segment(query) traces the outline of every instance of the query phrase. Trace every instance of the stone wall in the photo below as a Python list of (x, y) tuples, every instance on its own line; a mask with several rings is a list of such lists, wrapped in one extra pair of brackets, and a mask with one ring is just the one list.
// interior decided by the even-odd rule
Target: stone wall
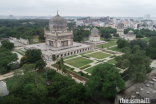
[(28, 39), (24, 39), (20, 37), (19, 39), (13, 37), (9, 37), (9, 39), (10, 39), (23, 44), (25, 45), (29, 45), (29, 40)]

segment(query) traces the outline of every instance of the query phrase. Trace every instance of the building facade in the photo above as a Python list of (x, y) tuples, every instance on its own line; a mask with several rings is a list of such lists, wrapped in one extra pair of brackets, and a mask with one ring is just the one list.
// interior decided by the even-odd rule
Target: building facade
[(118, 33), (120, 37), (123, 37), (124, 35), (124, 24), (122, 23), (118, 23), (117, 28), (117, 35)]
[(57, 14), (56, 16), (52, 18), (49, 22), (49, 25), (50, 31), (46, 31), (48, 30), (44, 29), (45, 36), (44, 34), (45, 40), (46, 45), (49, 45), (57, 48), (58, 47), (73, 45), (73, 35), (72, 33), (74, 32), (70, 31), (67, 31), (67, 24), (66, 20), (59, 15)]
[(132, 41), (130, 40), (135, 40), (136, 38), (136, 34), (133, 34), (135, 33), (131, 30), (127, 33), (129, 34), (125, 34), (125, 40)]

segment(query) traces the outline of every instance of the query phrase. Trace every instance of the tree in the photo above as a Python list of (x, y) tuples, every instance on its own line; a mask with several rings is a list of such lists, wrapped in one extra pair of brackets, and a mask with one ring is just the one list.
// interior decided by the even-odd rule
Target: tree
[(1, 40), (2, 47), (7, 48), (5, 49), (10, 49), (10, 50), (14, 47), (14, 43), (9, 42), (11, 41), (4, 40), (2, 42)]
[(12, 62), (16, 62), (18, 58), (16, 53), (13, 53), (9, 50), (5, 48), (1, 47), (0, 48), (0, 61), (1, 59), (0, 64), (0, 74), (7, 72), (7, 70), (11, 69), (10, 68), (9, 69), (10, 65), (15, 64)]
[(35, 62), (42, 59), (41, 54), (42, 54), (40, 49), (30, 49), (28, 50), (27, 50), (25, 54), (21, 59), (20, 61), (21, 65), (25, 64), (26, 63), (28, 64), (33, 63), (37, 63)]
[(57, 58), (55, 54), (53, 54), (52, 56), (52, 60), (54, 61), (55, 64), (55, 62), (57, 59)]
[(42, 59), (37, 61), (36, 61), (35, 65), (36, 63), (35, 68), (36, 69), (37, 67), (40, 71), (42, 69), (46, 66), (46, 62)]
[(41, 41), (45, 41), (44, 33), (40, 33), (38, 39)]
[(149, 41), (149, 45), (154, 48), (155, 46), (156, 48), (156, 37), (152, 37)]
[(119, 37), (119, 34), (115, 34), (112, 36), (116, 37)]
[(45, 78), (44, 78), (40, 75), (35, 72), (28, 72), (30, 71), (27, 72), (23, 75), (19, 75), (17, 78), (17, 76), (12, 78), (15, 80), (16, 80), (16, 84), (12, 84), (8, 89), (9, 89), (10, 94), (15, 94), (13, 95), (22, 97), (22, 99), (25, 99), (29, 101), (29, 104), (32, 100), (34, 103), (34, 100), (39, 99), (42, 97), (45, 97), (48, 93), (46, 86), (46, 82)]
[(139, 45), (141, 50), (145, 50), (147, 47), (147, 42), (145, 40), (137, 39), (139, 40), (134, 40), (130, 41), (130, 44), (129, 45), (131, 49), (136, 45)]
[(150, 64), (151, 62), (147, 56), (146, 57), (145, 50), (140, 50), (140, 46), (138, 45), (134, 45), (132, 49), (128, 47), (127, 48), (126, 50), (125, 48), (125, 54), (124, 54), (121, 56), (119, 56), (115, 57), (116, 62), (117, 60), (116, 66), (122, 68), (129, 68), (127, 69), (128, 73), (128, 74), (131, 80), (132, 80), (136, 83), (141, 83), (145, 81), (146, 79), (146, 74), (150, 72), (151, 72), (152, 68), (151, 70)]
[(119, 38), (117, 42), (118, 48), (123, 48), (128, 45), (128, 41), (127, 41), (124, 39)]
[(35, 64), (24, 64), (20, 69), (24, 71), (25, 74), (26, 72), (35, 70)]
[(10, 95), (6, 96), (5, 100), (2, 100), (4, 101), (0, 103), (4, 104), (20, 104), (25, 103), (21, 100), (23, 99), (19, 97), (15, 97), (14, 95)]
[(103, 37), (107, 40), (113, 37), (109, 34), (104, 34), (104, 36)]
[(62, 74), (65, 73), (67, 73), (67, 69), (64, 65), (62, 68)]
[(106, 63), (98, 65), (94, 68), (92, 74), (89, 79), (86, 83), (86, 94), (90, 96), (94, 96), (98, 94), (98, 93), (102, 93), (102, 94), (104, 98), (113, 97), (111, 96), (115, 97), (117, 93), (117, 91), (116, 87), (117, 87), (121, 90), (124, 89), (125, 85), (125, 84), (124, 80), (122, 80), (118, 70), (111, 64), (107, 63)]
[(153, 59), (156, 59), (156, 37), (154, 37), (149, 40), (149, 44), (147, 48), (146, 49), (146, 55)]
[(143, 38), (144, 37), (140, 31), (136, 36), (136, 38)]

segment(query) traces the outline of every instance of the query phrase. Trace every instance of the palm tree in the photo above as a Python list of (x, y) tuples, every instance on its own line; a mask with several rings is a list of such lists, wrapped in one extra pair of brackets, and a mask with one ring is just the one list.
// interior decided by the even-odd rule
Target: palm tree
[(60, 64), (64, 65), (64, 61), (62, 57), (60, 60), (61, 63)]
[(62, 70), (62, 74), (65, 73), (67, 73), (67, 70), (65, 66), (63, 66)]
[(52, 56), (52, 60), (54, 61), (55, 64), (55, 62), (57, 59), (57, 58), (55, 54), (53, 54)]

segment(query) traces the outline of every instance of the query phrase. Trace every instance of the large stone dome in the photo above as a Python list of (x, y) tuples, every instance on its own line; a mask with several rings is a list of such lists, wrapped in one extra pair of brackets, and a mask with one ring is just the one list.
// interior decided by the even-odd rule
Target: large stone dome
[(91, 36), (99, 36), (99, 30), (98, 29), (94, 27), (91, 31)]
[(52, 18), (51, 19), (49, 22), (49, 27), (51, 31), (63, 31), (67, 30), (67, 22), (64, 18), (57, 14), (57, 15)]

